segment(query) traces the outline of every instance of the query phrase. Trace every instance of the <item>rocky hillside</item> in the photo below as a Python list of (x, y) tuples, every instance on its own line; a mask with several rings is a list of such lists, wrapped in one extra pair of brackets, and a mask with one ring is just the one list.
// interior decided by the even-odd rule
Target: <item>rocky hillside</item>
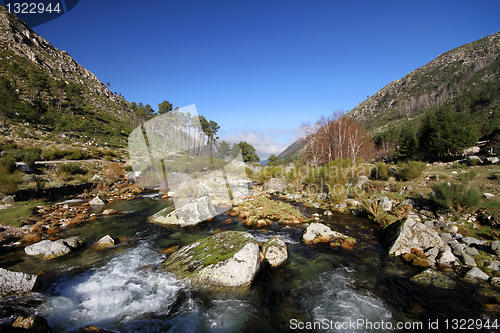
[(391, 82), (365, 101), (359, 104), (352, 110), (348, 114), (355, 119), (364, 122), (369, 129), (379, 131), (384, 129), (387, 125), (407, 121), (424, 113), (433, 108), (438, 107), (452, 100), (462, 108), (477, 112), (485, 122), (489, 113), (500, 105), (500, 98), (496, 91), (500, 81), (500, 31), (494, 34), (451, 50), (441, 55), (427, 64), (415, 70), (398, 80)]
[(112, 138), (123, 140), (130, 130), (131, 115), (130, 104), (121, 96), (113, 93), (92, 73), (80, 65), (65, 51), (59, 50), (33, 31), (30, 27), (0, 5), (0, 73), (4, 90), (9, 92), (7, 98), (11, 104), (9, 110), (2, 109), (2, 118), (6, 117), (12, 123), (30, 123), (34, 126), (51, 132), (68, 133), (74, 132), (78, 135), (92, 135), (107, 141)]

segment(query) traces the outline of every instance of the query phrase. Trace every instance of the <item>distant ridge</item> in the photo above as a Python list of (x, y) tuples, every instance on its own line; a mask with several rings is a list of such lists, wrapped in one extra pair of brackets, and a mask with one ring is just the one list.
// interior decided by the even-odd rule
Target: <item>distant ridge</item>
[[(489, 36), (453, 49), (439, 56), (425, 65), (413, 71), (402, 78), (389, 83), (372, 96), (356, 106), (346, 115), (364, 123), (366, 128), (374, 132), (382, 131), (395, 124), (411, 121), (433, 108), (441, 106), (452, 100), (463, 102), (464, 99), (473, 99), (467, 106), (483, 124), (488, 121), (488, 115), (492, 108), (500, 104), (500, 96), (496, 96), (496, 90), (500, 83), (500, 31)], [(486, 105), (481, 105), (485, 95), (490, 102)]]
[(278, 155), (279, 160), (284, 160), (288, 157), (292, 157), (296, 156), (305, 145), (307, 141), (303, 138), (299, 138), (299, 139), (289, 146)]

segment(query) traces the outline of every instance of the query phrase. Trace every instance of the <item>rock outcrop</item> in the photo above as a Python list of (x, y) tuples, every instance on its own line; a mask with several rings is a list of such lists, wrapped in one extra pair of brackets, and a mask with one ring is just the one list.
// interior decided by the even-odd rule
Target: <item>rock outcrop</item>
[(196, 285), (209, 288), (242, 287), (249, 286), (258, 270), (260, 265), (259, 245), (253, 236), (246, 232), (232, 231), (225, 231), (193, 243), (180, 249), (172, 254), (162, 265), (162, 269), (172, 272), (181, 278), (187, 278)]
[(435, 231), (423, 224), (410, 217), (404, 219), (391, 224), (384, 229), (380, 236), (382, 242), (386, 248), (389, 254), (397, 256), (411, 252), (412, 247), (424, 251), (431, 248), (436, 247), (442, 250), (449, 249), (448, 245), (443, 241)]

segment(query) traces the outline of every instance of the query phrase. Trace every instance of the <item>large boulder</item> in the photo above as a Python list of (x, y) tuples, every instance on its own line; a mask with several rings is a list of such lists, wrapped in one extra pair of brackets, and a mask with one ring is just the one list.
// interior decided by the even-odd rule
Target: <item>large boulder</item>
[(424, 251), (432, 247), (436, 247), (442, 250), (450, 249), (449, 247), (436, 232), (432, 229), (410, 217), (404, 219), (393, 223), (384, 228), (380, 236), (382, 242), (386, 248), (389, 254), (397, 256), (411, 252), (411, 248), (415, 248)]
[(21, 272), (15, 272), (0, 268), (0, 294), (19, 293), (26, 293), (30, 292), (35, 288), (37, 281), (37, 276)]
[(278, 178), (272, 178), (263, 184), (263, 190), (269, 193), (285, 192), (287, 187), (287, 186), (286, 182)]
[(216, 212), (214, 207), (210, 201), (208, 196), (204, 196), (199, 198), (181, 202), (179, 206), (172, 211), (171, 207), (166, 208), (153, 215), (152, 221), (154, 223), (170, 225), (187, 226), (195, 225), (216, 215)]
[(260, 265), (259, 245), (253, 236), (246, 232), (232, 231), (225, 231), (196, 242), (182, 248), (175, 252), (162, 264), (162, 268), (175, 274), (181, 278), (188, 278), (194, 284), (211, 288), (223, 287), (242, 287), (249, 286), (258, 270)]
[(55, 241), (47, 240), (43, 240), (26, 247), (24, 249), (26, 254), (32, 256), (38, 257), (45, 260), (52, 259), (68, 254), (74, 250), (83, 246), (87, 243), (83, 237), (74, 237)]
[(288, 257), (286, 244), (280, 236), (274, 236), (264, 243), (262, 247), (262, 252), (264, 257), (264, 261), (267, 261), (272, 267), (276, 267), (282, 264), (286, 261)]
[(335, 239), (343, 238), (347, 238), (349, 237), (338, 232), (332, 230), (327, 226), (321, 223), (311, 223), (304, 231), (302, 239), (306, 244), (322, 242), (329, 242)]

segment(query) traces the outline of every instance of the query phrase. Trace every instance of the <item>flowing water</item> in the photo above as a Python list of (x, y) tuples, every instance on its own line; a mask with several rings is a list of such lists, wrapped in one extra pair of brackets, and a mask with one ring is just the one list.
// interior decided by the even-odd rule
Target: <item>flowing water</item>
[[(429, 326), (438, 321), (440, 331), (445, 331), (445, 320), (468, 318), (494, 321), (500, 303), (497, 294), (490, 289), (480, 288), (461, 283), (456, 290), (444, 290), (432, 287), (421, 287), (410, 282), (408, 278), (422, 270), (405, 264), (400, 259), (387, 256), (377, 237), (379, 229), (365, 219), (338, 213), (320, 220), (335, 230), (356, 238), (357, 242), (352, 250), (336, 249), (324, 244), (311, 246), (301, 243), (302, 228), (284, 228), (277, 225), (265, 230), (248, 229), (240, 224), (239, 218), (232, 218), (233, 224), (223, 224), (229, 217), (223, 213), (212, 221), (185, 228), (159, 226), (147, 223), (147, 217), (171, 203), (152, 196), (142, 199), (116, 203), (106, 206), (120, 211), (119, 215), (101, 217), (95, 221), (67, 230), (63, 237), (82, 235), (91, 243), (107, 234), (120, 239), (120, 243), (111, 249), (97, 252), (88, 247), (72, 255), (47, 261), (27, 257), (22, 250), (2, 250), (0, 264), (4, 268), (40, 275), (43, 285), (42, 290), (29, 296), (4, 298), (0, 302), (0, 326), (11, 321), (20, 314), (40, 314), (48, 320), (53, 332), (66, 332), (87, 325), (123, 332), (257, 332), (321, 331), (330, 332), (384, 332), (389, 330), (411, 332), (432, 331)], [(191, 288), (188, 281), (176, 279), (173, 275), (157, 270), (158, 265), (168, 256), (161, 250), (176, 245), (183, 246), (221, 230), (247, 230), (261, 243), (278, 233), (288, 245), (289, 258), (286, 264), (277, 268), (263, 267), (248, 290), (217, 292)], [(306, 214), (317, 212), (298, 206)], [(405, 329), (396, 330), (398, 323), (404, 325)]]

